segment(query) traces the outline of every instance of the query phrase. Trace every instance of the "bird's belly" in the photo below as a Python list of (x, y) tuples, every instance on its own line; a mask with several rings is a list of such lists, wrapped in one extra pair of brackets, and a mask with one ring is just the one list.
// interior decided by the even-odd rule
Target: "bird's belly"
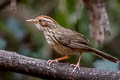
[(63, 46), (57, 46), (53, 48), (59, 53), (63, 55), (71, 55), (73, 52), (71, 49)]
[(63, 55), (72, 55), (73, 54), (73, 50), (64, 46), (60, 44), (50, 44), (52, 45), (48, 45), (57, 52)]
[(45, 36), (47, 37), (45, 37), (50, 48), (54, 49), (55, 51), (63, 55), (72, 55), (73, 51), (73, 50), (67, 47), (66, 47), (54, 40), (54, 41), (49, 37)]

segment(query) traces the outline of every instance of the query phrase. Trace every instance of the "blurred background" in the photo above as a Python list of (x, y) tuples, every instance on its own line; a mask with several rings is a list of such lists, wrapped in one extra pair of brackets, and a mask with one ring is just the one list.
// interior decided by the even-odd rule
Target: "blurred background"
[[(95, 43), (90, 37), (88, 27), (90, 20), (89, 22), (87, 11), (83, 3), (81, 5), (78, 10), (77, 0), (11, 0), (11, 3), (10, 0), (0, 0), (0, 49), (4, 50), (13, 51), (19, 53), (19, 54), (35, 58), (47, 60), (50, 59), (54, 59), (62, 56), (63, 55), (56, 54), (56, 52), (48, 47), (44, 38), (40, 33), (35, 27), (33, 24), (28, 24), (30, 23), (25, 22), (25, 20), (33, 18), (40, 15), (46, 15), (50, 16), (55, 19), (58, 23), (65, 27), (70, 29), (75, 30), (81, 33), (89, 39), (92, 46), (96, 48)], [(105, 2), (110, 22), (110, 26), (112, 35), (110, 37), (106, 36), (105, 41), (103, 45), (99, 45), (97, 48), (103, 51), (120, 59), (120, 0), (106, 0)], [(106, 60), (101, 59), (98, 57), (88, 53), (87, 53), (82, 56), (81, 65), (81, 66), (86, 67), (102, 69), (116, 71), (120, 70), (119, 69), (119, 64), (115, 64)], [(42, 80), (44, 79), (40, 79), (29, 76), (23, 75), (18, 73), (8, 72), (0, 72), (0, 80)], [(76, 64), (79, 56), (79, 54), (77, 55), (73, 55), (69, 60), (61, 61), (63, 62), (67, 62), (71, 63)], [(15, 5), (15, 1), (17, 1), (16, 3)]]

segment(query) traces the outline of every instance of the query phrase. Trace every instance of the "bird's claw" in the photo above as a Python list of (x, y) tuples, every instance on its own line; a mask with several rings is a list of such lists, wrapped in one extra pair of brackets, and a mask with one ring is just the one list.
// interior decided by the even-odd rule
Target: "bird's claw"
[(49, 64), (49, 66), (53, 63), (58, 63), (58, 61), (56, 60), (49, 60), (48, 59), (47, 64)]
[(74, 68), (72, 72), (73, 73), (74, 73), (76, 69), (80, 70), (80, 68), (79, 64), (74, 65), (76, 64), (74, 64), (69, 65), (72, 66), (70, 67), (74, 66)]

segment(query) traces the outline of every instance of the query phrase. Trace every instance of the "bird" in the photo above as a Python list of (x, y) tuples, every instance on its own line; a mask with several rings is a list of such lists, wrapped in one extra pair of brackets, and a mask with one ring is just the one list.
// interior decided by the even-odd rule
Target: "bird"
[(38, 16), (34, 19), (29, 19), (25, 21), (32, 23), (33, 24), (35, 24), (36, 28), (43, 34), (46, 40), (49, 47), (53, 49), (58, 53), (59, 53), (64, 56), (63, 57), (52, 60), (48, 60), (49, 65), (54, 62), (63, 61), (61, 60), (69, 59), (73, 54), (78, 53), (80, 54), (78, 61), (76, 65), (73, 66), (75, 66), (72, 72), (75, 72), (76, 69), (80, 69), (80, 61), (83, 53), (86, 52), (92, 53), (104, 59), (106, 59), (112, 62), (116, 63), (120, 62), (118, 61), (120, 60), (104, 52), (99, 50), (92, 47), (91, 46), (87, 38), (86, 38), (81, 34), (77, 32), (70, 29), (65, 28), (63, 27), (56, 21), (52, 18), (48, 16), (44, 15), (39, 15), (41, 16)]

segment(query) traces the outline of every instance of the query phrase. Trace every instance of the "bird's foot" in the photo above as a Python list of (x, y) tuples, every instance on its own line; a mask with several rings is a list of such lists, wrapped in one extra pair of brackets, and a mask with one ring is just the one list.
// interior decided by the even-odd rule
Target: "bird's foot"
[(72, 72), (73, 73), (74, 73), (76, 69), (80, 70), (80, 68), (79, 64), (74, 65), (76, 64), (74, 64), (69, 65), (72, 66), (70, 67), (74, 66), (74, 68)]
[(53, 63), (58, 63), (58, 60), (49, 60), (46, 62), (50, 65), (49, 66)]

